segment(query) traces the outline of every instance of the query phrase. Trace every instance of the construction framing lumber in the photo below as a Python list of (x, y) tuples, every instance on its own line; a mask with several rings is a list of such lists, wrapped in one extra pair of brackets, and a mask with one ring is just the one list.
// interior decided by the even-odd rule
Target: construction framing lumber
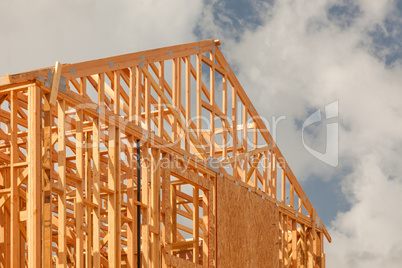
[[(0, 267), (136, 267), (140, 259), (142, 267), (325, 267), (324, 237), (331, 243), (330, 236), (275, 142), (219, 49), (220, 41), (210, 39), (202, 41), (73, 64), (57, 64), (52, 67), (0, 77)], [(140, 145), (141, 161), (137, 161), (137, 139)], [(137, 219), (137, 207), (141, 212), (141, 220)], [(136, 200), (137, 194), (141, 195), (141, 201)]]
[(53, 106), (56, 104), (58, 89), (59, 91), (59, 86), (61, 74), (61, 70), (62, 66), (60, 62), (57, 61), (55, 67), (52, 79), (52, 83), (50, 95), (49, 100), (49, 104)]

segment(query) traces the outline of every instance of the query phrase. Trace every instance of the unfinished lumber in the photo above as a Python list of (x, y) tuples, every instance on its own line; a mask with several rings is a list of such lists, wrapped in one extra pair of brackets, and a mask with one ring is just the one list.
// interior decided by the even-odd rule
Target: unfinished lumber
[(28, 98), (29, 102), (28, 109), (29, 116), (28, 127), (28, 141), (29, 139), (27, 155), (28, 169), (28, 197), (27, 205), (28, 217), (27, 221), (28, 251), (28, 267), (41, 267), (42, 252), (41, 247), (41, 225), (42, 227), (41, 218), (41, 181), (37, 179), (41, 177), (41, 115), (41, 88), (36, 86), (31, 86), (28, 90)]
[[(58, 62), (52, 67), (0, 77), (0, 267), (137, 267), (139, 260), (142, 267), (214, 267), (225, 265), (247, 267), (325, 267), (324, 238), (331, 242), (331, 237), (262, 120), (219, 48), (220, 41), (211, 39), (202, 41), (133, 53), (84, 62), (62, 65)], [(66, 79), (66, 88), (60, 89), (60, 79)], [(136, 151), (137, 141), (140, 147), (138, 156)]]

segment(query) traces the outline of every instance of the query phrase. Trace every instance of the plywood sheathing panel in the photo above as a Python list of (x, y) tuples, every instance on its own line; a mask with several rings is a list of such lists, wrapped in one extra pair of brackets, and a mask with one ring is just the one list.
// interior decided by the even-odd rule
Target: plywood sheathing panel
[(219, 178), (217, 184), (217, 255), (218, 267), (268, 267), (272, 268), (279, 267), (279, 257), (278, 222), (279, 218), (278, 213), (278, 208), (271, 202), (263, 199), (258, 195), (241, 186), (237, 186), (234, 182), (223, 178)]

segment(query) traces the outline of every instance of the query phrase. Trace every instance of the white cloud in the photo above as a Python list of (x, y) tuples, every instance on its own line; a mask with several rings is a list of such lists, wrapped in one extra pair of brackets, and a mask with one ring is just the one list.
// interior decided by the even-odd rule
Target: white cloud
[[(401, 211), (402, 201), (400, 193), (402, 189), (402, 108), (401, 104), (402, 66), (396, 64), (390, 67), (373, 55), (374, 44), (368, 32), (378, 28), (384, 28), (384, 21), (394, 8), (394, 1), (334, 1), (318, 0), (292, 1), (277, 1), (269, 12), (269, 16), (263, 25), (255, 29), (246, 30), (237, 43), (222, 33), (220, 37), (225, 45), (224, 55), (238, 68), (237, 76), (260, 114), (267, 117), (284, 115), (288, 118), (279, 124), (278, 144), (300, 181), (309, 177), (342, 180), (342, 191), (351, 205), (350, 211), (340, 213), (330, 227), (334, 242), (327, 247), (328, 267), (400, 267), (402, 252), (402, 215)], [(336, 169), (327, 166), (311, 156), (302, 146), (300, 128), (296, 121), (303, 122), (313, 111), (339, 99), (340, 147), (340, 166)], [(357, 5), (359, 12), (353, 13), (349, 25), (340, 23), (337, 19), (330, 20), (327, 12), (333, 4), (352, 4)], [(315, 145), (325, 144), (325, 124), (321, 125), (322, 135), (314, 137)], [(343, 173), (346, 168), (351, 169), (350, 174)], [(329, 199), (320, 202), (335, 202)]]
[(362, 20), (361, 22), (361, 26), (365, 27), (368, 25), (374, 25), (380, 23), (380, 25), (389, 13), (394, 7), (393, 5), (395, 1), (394, 0), (376, 1), (359, 0), (357, 1), (356, 1), (361, 10), (363, 14)]
[(352, 209), (348, 212), (339, 214), (330, 231), (334, 240), (333, 244), (327, 245), (327, 258), (329, 267), (386, 267), (388, 268), (399, 267), (402, 260), (402, 232), (399, 230), (402, 223), (400, 212), (400, 208), (402, 204), (402, 184), (400, 180), (390, 180), (386, 174), (381, 170), (380, 156), (376, 154), (372, 154), (363, 156), (354, 173), (348, 178), (350, 190), (354, 195), (354, 200)]
[(142, 50), (195, 41), (193, 30), (200, 15), (199, 11), (202, 7), (202, 1), (198, 0), (189, 2), (184, 0), (170, 1), (157, 0), (147, 1), (130, 1), (126, 0), (106, 1), (52, 1), (48, 0), (32, 1), (17, 1), (7, 0), (0, 2), (0, 60), (0, 76), (6, 73), (17, 73), (54, 65), (56, 60), (66, 63), (78, 62)]

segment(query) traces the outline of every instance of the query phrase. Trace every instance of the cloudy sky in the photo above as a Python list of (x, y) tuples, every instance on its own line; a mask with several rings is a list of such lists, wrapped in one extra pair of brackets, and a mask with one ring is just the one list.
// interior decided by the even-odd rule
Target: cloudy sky
[[(222, 40), (221, 49), (261, 116), (267, 118), (273, 132), (273, 122), (281, 117), (275, 128), (276, 140), (299, 180), (333, 238), (333, 244), (326, 244), (327, 264), (329, 268), (346, 267), (399, 267), (402, 262), (402, 49), (402, 1), (376, 0), (334, 0), (228, 1), (180, 1), (170, 0), (130, 1), (118, 0), (114, 1), (2, 0), (0, 4), (0, 76), (6, 73), (16, 73), (53, 65), (56, 60), (66, 64), (142, 50), (212, 38)], [(308, 152), (302, 142), (302, 127), (306, 119), (317, 110), (321, 111), (321, 121), (311, 125), (304, 130), (305, 146), (324, 153), (330, 124), (339, 124), (339, 146), (338, 165), (333, 167), (317, 159)], [(326, 118), (325, 107), (337, 102), (339, 109), (338, 117)]]

